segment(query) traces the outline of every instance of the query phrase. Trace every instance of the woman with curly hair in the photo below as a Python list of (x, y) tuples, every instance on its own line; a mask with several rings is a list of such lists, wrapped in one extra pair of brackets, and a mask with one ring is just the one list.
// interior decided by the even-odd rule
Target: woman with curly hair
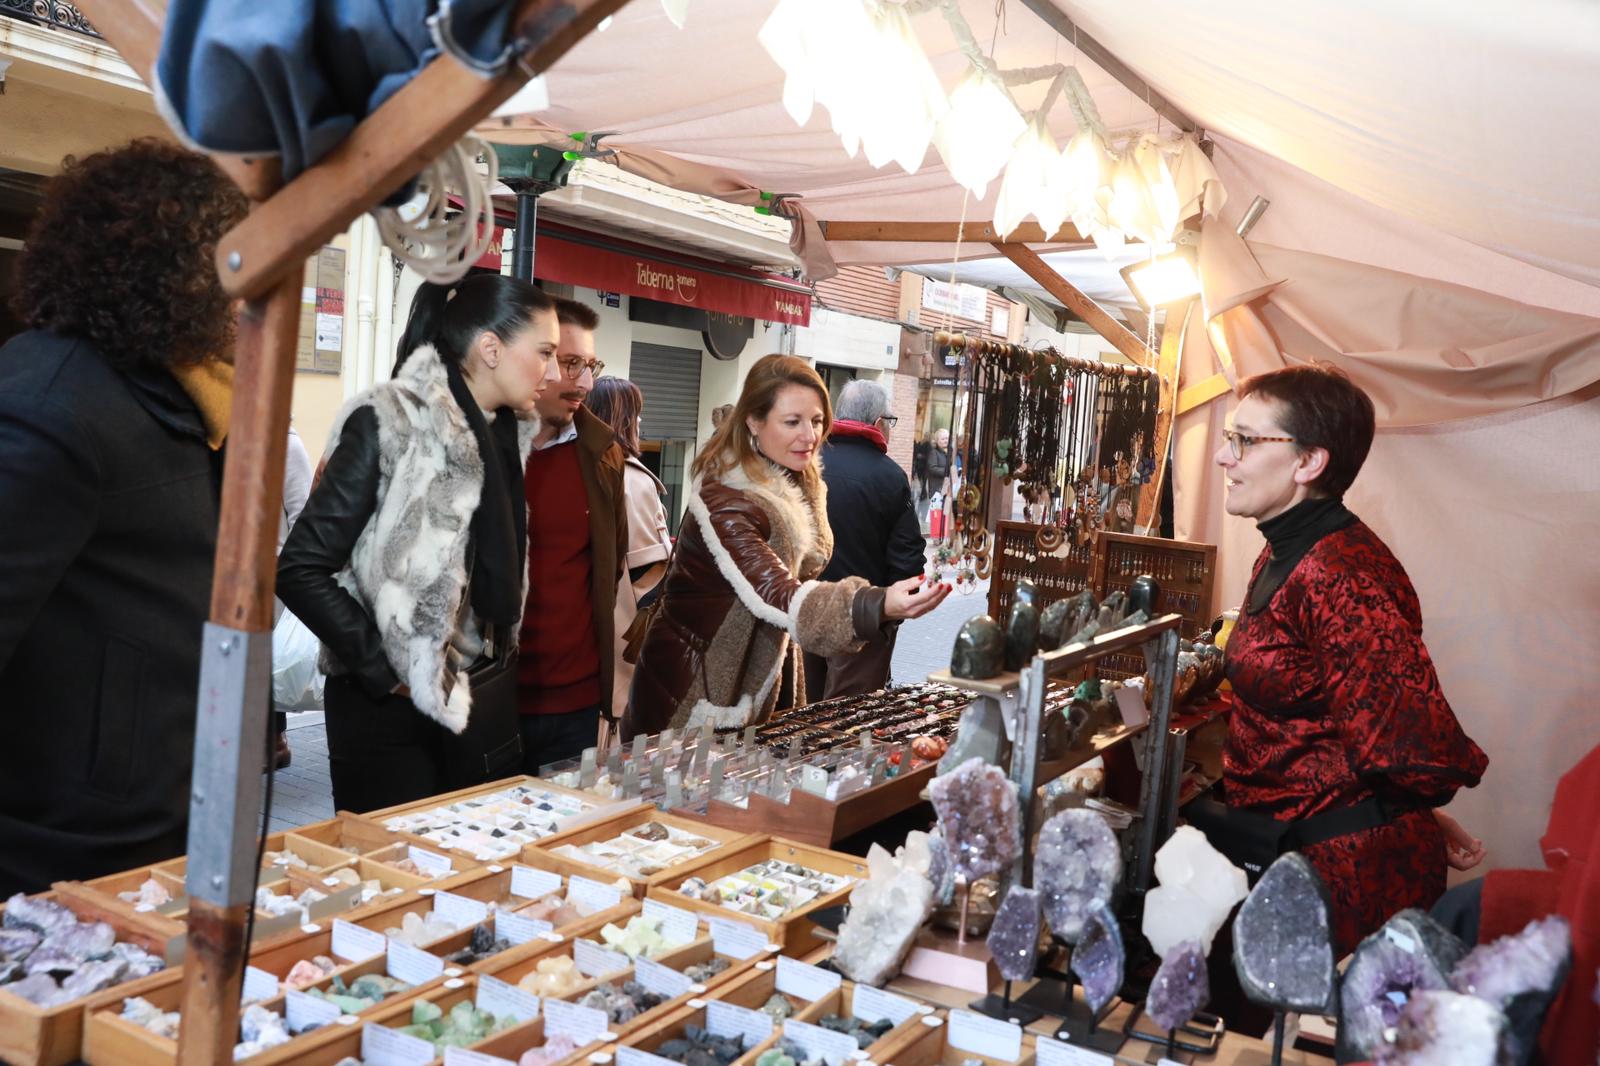
[(0, 720), (10, 724), (0, 752), (0, 896), (45, 889), (56, 880), (85, 879), (180, 854), (185, 844), (202, 626), (208, 614), (219, 507), (222, 446), (230, 407), (234, 317), (211, 262), (216, 243), (245, 214), (246, 200), (210, 160), (166, 142), (144, 140), (67, 163), (49, 185), (18, 264), (15, 310), (29, 329), (0, 347), (0, 590)]

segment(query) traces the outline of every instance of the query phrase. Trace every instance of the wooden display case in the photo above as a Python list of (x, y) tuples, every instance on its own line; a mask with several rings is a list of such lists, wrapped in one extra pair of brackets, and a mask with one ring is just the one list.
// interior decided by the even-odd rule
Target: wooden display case
[[(634, 898), (643, 899), (650, 886), (680, 882), (686, 875), (681, 871), (698, 867), (756, 841), (748, 834), (706, 822), (657, 811), (654, 807), (642, 806), (623, 811), (601, 820), (545, 838), (522, 849), (522, 861), (527, 865), (569, 876), (575, 875), (604, 883), (614, 883), (619, 877), (629, 882)], [(555, 852), (566, 845), (580, 846), (612, 840), (633, 829), (651, 822), (717, 842), (715, 847), (646, 877), (628, 876)]]
[(704, 813), (680, 809), (676, 814), (732, 831), (776, 836), (824, 849), (920, 802), (920, 795), (936, 771), (936, 763), (928, 763), (833, 801), (798, 788), (791, 792), (787, 802), (752, 793), (743, 805), (711, 800)]
[[(1145, 573), (1153, 577), (1161, 589), (1153, 615), (1176, 613), (1184, 619), (1179, 634), (1189, 641), (1208, 629), (1214, 617), (1213, 602), (1216, 565), (1216, 545), (1126, 534), (1102, 532), (1097, 539), (1092, 566), (1091, 587), (1100, 600), (1117, 591), (1126, 592), (1134, 578)], [(1144, 657), (1135, 651), (1106, 657), (1098, 663), (1100, 677), (1110, 679), (1141, 675), (1145, 672)]]
[(1057, 600), (1067, 598), (1090, 587), (1091, 564), (1095, 553), (1094, 545), (1075, 547), (1067, 538), (1056, 550), (1048, 551), (1039, 547), (1038, 538), (1042, 526), (1010, 521), (996, 522), (993, 540), (988, 608), (990, 615), (1003, 625), (1012, 604), (1016, 583), (1024, 578), (1034, 582), (1040, 594), (1040, 609)]
[[(1036, 1059), (1034, 1034), (1023, 1032), (1020, 1052), (1017, 1058), (994, 1057), (991, 1053), (954, 1046), (949, 1040), (950, 1028), (948, 1016), (928, 1015), (918, 1021), (915, 1031), (895, 1048), (892, 1055), (892, 1066), (967, 1066), (972, 1063), (978, 1063), (982, 1066), (1034, 1066)], [(996, 1050), (990, 1046), (989, 1052)]]
[[(400, 1028), (410, 1023), (413, 1009), (420, 998), (432, 1001), (447, 1015), (457, 1003), (476, 1001), (478, 976), (473, 973), (431, 986), (405, 1003), (398, 1003), (388, 1009), (376, 1011), (366, 1020), (366, 1024)], [(490, 1036), (472, 1046), (471, 1051), (516, 1061), (522, 1053), (545, 1043), (544, 1027), (545, 1019), (541, 1009), (540, 1016)], [(608, 1041), (601, 1039), (582, 1046), (571, 1055), (549, 1066), (564, 1066), (585, 1061), (589, 1055), (603, 1048)], [(348, 1046), (344, 1039), (339, 1042), (340, 1047), (351, 1047), (344, 1054), (358, 1055), (361, 1044), (360, 1032), (356, 1032)], [(443, 1057), (433, 1060), (428, 1066), (441, 1066)], [(329, 1066), (339, 1061), (333, 1058)]]
[(779, 918), (770, 919), (736, 911), (722, 906), (716, 901), (691, 898), (676, 890), (682, 882), (650, 887), (648, 897), (707, 917), (741, 922), (762, 931), (771, 942), (781, 945), (787, 953), (796, 954), (810, 950), (821, 941), (808, 917), (811, 912), (844, 903), (856, 881), (867, 878), (868, 872), (864, 859), (780, 838), (755, 839), (713, 860), (683, 869), (683, 881), (695, 876), (710, 884), (718, 879), (759, 863), (774, 860), (801, 865), (816, 871), (852, 879), (851, 883), (834, 892), (822, 894)]

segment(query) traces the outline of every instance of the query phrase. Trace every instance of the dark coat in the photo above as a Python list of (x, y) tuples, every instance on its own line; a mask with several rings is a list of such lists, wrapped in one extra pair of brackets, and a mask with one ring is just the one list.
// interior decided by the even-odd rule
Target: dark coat
[(219, 508), (221, 456), (208, 448), (201, 416), (176, 381), (163, 371), (119, 372), (87, 343), (33, 330), (0, 346), (0, 724), (0, 895), (45, 889), (52, 881), (88, 878), (176, 856), (185, 850), (202, 627), (208, 615)]
[(833, 435), (825, 446), (821, 455), (824, 480), (828, 487), (828, 520), (834, 535), (834, 552), (820, 579), (833, 582), (848, 576), (864, 576), (871, 585), (884, 586), (923, 573), (925, 562), (925, 543), (914, 507), (910, 485), (903, 469), (868, 439)]

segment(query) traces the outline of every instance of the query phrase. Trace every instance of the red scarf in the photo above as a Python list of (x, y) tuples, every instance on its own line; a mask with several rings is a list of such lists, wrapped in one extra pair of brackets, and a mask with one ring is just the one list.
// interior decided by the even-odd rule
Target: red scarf
[(833, 421), (830, 436), (837, 437), (852, 437), (864, 439), (870, 442), (882, 453), (887, 453), (887, 443), (881, 432), (875, 426), (851, 420), (837, 419)]

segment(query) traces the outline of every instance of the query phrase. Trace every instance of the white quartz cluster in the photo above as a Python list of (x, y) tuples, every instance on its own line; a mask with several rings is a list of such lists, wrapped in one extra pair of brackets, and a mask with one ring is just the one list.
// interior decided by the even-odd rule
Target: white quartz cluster
[(1247, 874), (1214, 849), (1200, 831), (1188, 826), (1179, 827), (1156, 854), (1154, 872), (1160, 884), (1146, 895), (1142, 930), (1157, 955), (1165, 958), (1169, 950), (1185, 941), (1196, 941), (1208, 955), (1213, 940), (1235, 906), (1249, 894)]
[(934, 890), (929, 874), (934, 855), (927, 833), (913, 831), (892, 856), (876, 843), (868, 853), (869, 878), (853, 888), (849, 916), (840, 928), (832, 959), (834, 965), (854, 981), (879, 986), (897, 973), (918, 932), (932, 911)]

